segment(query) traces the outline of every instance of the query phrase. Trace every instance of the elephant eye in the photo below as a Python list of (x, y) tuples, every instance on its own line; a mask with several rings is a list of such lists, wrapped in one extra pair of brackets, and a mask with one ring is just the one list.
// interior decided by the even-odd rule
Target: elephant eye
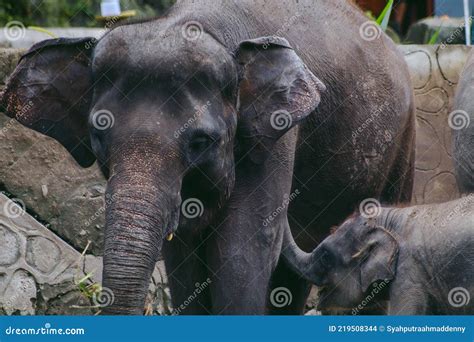
[(323, 267), (327, 269), (331, 268), (333, 265), (333, 260), (332, 256), (330, 252), (326, 250), (325, 249), (320, 258), (320, 262)]
[(200, 155), (210, 149), (212, 145), (213, 145), (219, 140), (219, 136), (216, 134), (210, 134), (203, 132), (198, 132), (190, 139), (189, 144), (189, 148), (191, 155), (195, 157)]
[(197, 153), (201, 153), (211, 146), (214, 141), (210, 136), (204, 135), (200, 135), (195, 137), (190, 141), (189, 146), (192, 152)]

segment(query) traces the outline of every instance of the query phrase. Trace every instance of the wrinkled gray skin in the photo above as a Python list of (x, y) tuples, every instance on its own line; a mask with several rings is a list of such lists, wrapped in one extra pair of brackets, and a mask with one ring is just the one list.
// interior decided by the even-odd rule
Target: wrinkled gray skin
[(304, 253), (295, 246), (290, 235), (285, 240), (285, 244), (289, 244), (286, 255), (294, 269), (319, 287), (319, 309), (325, 311), (351, 311), (358, 313), (372, 307), (382, 306), (381, 302), (388, 299), (388, 315), (474, 314), (474, 223), (474, 196), (470, 195), (461, 199), (442, 204), (417, 206), (406, 208), (382, 208), (378, 217), (372, 219), (357, 215), (349, 218), (332, 234), (323, 241), (312, 253)]
[(453, 154), (457, 181), (459, 189), (462, 193), (470, 193), (474, 192), (474, 51), (471, 51), (465, 66), (463, 70), (457, 87), (453, 110), (465, 112), (454, 112), (452, 119), (452, 126), (460, 129), (453, 129)]
[[(392, 203), (411, 199), (414, 150), (414, 121), (412, 88), (403, 57), (385, 34), (369, 42), (360, 37), (360, 26), (368, 20), (361, 12), (345, 1), (180, 1), (163, 17), (157, 20), (116, 27), (99, 41), (62, 39), (40, 43), (24, 56), (8, 83), (2, 102), (8, 115), (31, 127), (60, 141), (82, 166), (89, 166), (97, 158), (108, 180), (106, 218), (103, 285), (114, 292), (115, 302), (103, 311), (109, 314), (141, 314), (153, 266), (161, 251), (165, 259), (174, 305), (183, 314), (233, 314), (302, 313), (310, 285), (291, 272), (280, 258), (283, 234), (290, 220), (296, 237), (302, 248), (310, 251), (328, 234), (329, 228), (347, 216), (363, 198), (374, 197)], [(292, 304), (282, 309), (273, 308), (268, 301), (271, 287), (284, 286), (293, 292)], [(190, 198), (198, 198), (204, 209), (201, 216), (193, 212), (183, 215), (182, 204)], [(114, 125), (103, 130), (97, 115), (104, 109), (113, 113)], [(212, 282), (192, 301), (187, 300), (208, 277)], [(288, 207), (285, 200), (293, 188), (298, 194)], [(173, 231), (176, 236), (170, 243), (164, 238)]]

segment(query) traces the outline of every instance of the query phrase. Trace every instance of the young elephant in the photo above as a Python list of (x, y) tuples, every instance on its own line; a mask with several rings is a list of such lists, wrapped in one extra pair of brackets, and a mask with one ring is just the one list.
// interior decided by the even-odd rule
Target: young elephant
[(474, 294), (474, 194), (461, 199), (442, 204), (417, 206), (406, 208), (381, 208), (374, 218), (369, 217), (363, 213), (355, 215), (346, 220), (333, 234), (328, 237), (311, 253), (305, 253), (298, 249), (289, 233), (285, 237), (284, 257), (291, 267), (319, 287), (319, 310), (351, 310), (356, 313), (379, 302), (388, 294), (388, 314), (396, 315), (451, 314), (474, 314), (474, 303), (471, 299)]
[(474, 51), (471, 51), (460, 77), (456, 92), (454, 103), (454, 110), (449, 117), (449, 124), (452, 129), (453, 139), (453, 158), (457, 183), (461, 193), (474, 193), (474, 99), (472, 95), (474, 91)]

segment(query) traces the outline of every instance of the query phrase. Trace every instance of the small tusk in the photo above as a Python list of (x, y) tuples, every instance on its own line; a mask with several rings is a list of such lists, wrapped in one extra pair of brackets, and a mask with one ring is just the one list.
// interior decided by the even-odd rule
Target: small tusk
[(171, 241), (173, 239), (174, 235), (173, 233), (170, 233), (166, 238), (167, 241)]

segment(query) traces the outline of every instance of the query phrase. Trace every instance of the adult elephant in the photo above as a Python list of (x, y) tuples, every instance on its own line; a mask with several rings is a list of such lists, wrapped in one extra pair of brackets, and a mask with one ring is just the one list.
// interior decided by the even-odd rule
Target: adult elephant
[[(302, 311), (309, 285), (290, 272), (279, 258), (284, 230), (288, 229), (287, 208), (289, 203), (294, 233), (303, 248), (311, 248), (362, 199), (372, 196), (391, 203), (410, 199), (412, 185), (414, 124), (413, 101), (409, 75), (402, 56), (391, 41), (357, 9), (344, 1), (201, 1), (178, 1), (161, 19), (115, 27), (98, 41), (87, 39), (57, 39), (38, 43), (23, 57), (8, 83), (3, 99), (7, 114), (62, 143), (82, 166), (90, 166), (96, 158), (108, 179), (103, 284), (114, 292), (115, 301), (103, 311), (109, 314), (141, 314), (153, 266), (162, 250), (168, 272), (174, 307), (184, 314), (233, 314), (298, 313)], [(269, 297), (271, 287), (285, 286), (293, 292), (293, 302), (281, 311)]]
[(454, 105), (454, 110), (451, 114), (449, 119), (453, 134), (453, 152), (456, 175), (458, 186), (461, 193), (470, 193), (474, 192), (474, 100), (473, 96), (474, 92), (474, 52), (470, 52), (465, 66), (461, 74), (460, 80), (457, 87)]

